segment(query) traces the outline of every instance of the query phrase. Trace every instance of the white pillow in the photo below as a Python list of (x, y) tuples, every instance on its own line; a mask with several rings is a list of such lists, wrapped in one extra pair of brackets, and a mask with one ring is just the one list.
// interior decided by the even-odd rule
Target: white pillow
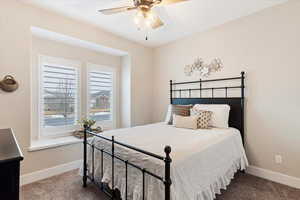
[(168, 105), (168, 109), (166, 114), (165, 123), (168, 124), (171, 119), (172, 115), (172, 105), (170, 105), (172, 104)]
[(210, 126), (220, 128), (229, 128), (229, 127), (228, 123), (229, 119), (230, 106), (226, 104), (195, 104), (193, 108), (193, 109), (200, 110), (204, 110), (213, 112)]
[(173, 124), (174, 124), (176, 128), (181, 128), (192, 129), (196, 129), (198, 128), (197, 123), (199, 117), (197, 116), (182, 116), (174, 114), (173, 117)]

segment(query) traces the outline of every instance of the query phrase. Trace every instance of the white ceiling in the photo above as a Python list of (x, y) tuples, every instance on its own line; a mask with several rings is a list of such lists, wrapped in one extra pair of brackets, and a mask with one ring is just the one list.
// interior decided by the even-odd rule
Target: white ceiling
[[(166, 25), (158, 29), (149, 31), (148, 34), (138, 30), (134, 23), (133, 18), (136, 11), (133, 11), (106, 16), (98, 12), (99, 9), (108, 8), (132, 4), (132, 0), (20, 0), (20, 1), (43, 7), (44, 8), (55, 11), (73, 18), (81, 20), (94, 24), (108, 31), (130, 40), (138, 42), (147, 46), (159, 46), (191, 34), (207, 30), (208, 29), (225, 23), (231, 20), (239, 18), (253, 13), (268, 7), (288, 1), (289, 0), (191, 0), (187, 2), (175, 4), (164, 7), (155, 8)], [(148, 35), (148, 41), (145, 40), (145, 35)]]

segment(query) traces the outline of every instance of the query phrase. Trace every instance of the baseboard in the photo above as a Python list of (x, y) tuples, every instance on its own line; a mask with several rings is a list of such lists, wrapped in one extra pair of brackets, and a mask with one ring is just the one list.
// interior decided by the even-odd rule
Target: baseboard
[(27, 174), (22, 175), (20, 179), (20, 183), (21, 185), (25, 185), (31, 183), (41, 180), (57, 175), (79, 168), (82, 162), (82, 160), (78, 160), (72, 162), (60, 165), (42, 170)]
[[(79, 160), (60, 165), (31, 173), (22, 175), (20, 181), (22, 186), (31, 183), (51, 177), (57, 175), (76, 169), (77, 169), (81, 166), (82, 162), (82, 160)], [(268, 170), (254, 166), (249, 166), (246, 171), (249, 174), (266, 179), (271, 181), (290, 186), (296, 188), (300, 189), (300, 178), (298, 178), (286, 175), (281, 173)]]
[(276, 172), (253, 166), (249, 166), (246, 171), (249, 174), (269, 180), (275, 182), (299, 189), (300, 189), (300, 178), (298, 178), (290, 176), (277, 172)]

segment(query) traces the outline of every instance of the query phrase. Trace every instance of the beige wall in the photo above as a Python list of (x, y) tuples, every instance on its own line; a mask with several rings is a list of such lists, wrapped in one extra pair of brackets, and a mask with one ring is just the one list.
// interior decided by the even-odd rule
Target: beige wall
[(30, 116), (31, 112), (30, 103), (31, 90), (30, 83), (31, 77), (30, 66), (32, 43), (31, 26), (39, 27), (83, 40), (128, 52), (131, 58), (131, 111), (132, 125), (150, 123), (152, 110), (148, 105), (151, 103), (152, 91), (152, 49), (147, 48), (137, 44), (113, 35), (96, 27), (80, 22), (37, 8), (23, 4), (16, 0), (1, 0), (0, 13), (0, 77), (9, 74), (14, 75), (20, 84), (20, 88), (14, 93), (8, 93), (0, 92), (0, 128), (12, 127), (24, 153), (25, 159), (22, 163), (22, 174), (28, 173), (80, 159), (82, 154), (78, 151), (79, 145), (72, 145), (56, 148), (33, 152), (28, 152), (30, 140)]
[[(192, 80), (192, 78), (185, 77), (183, 69), (185, 65), (193, 62), (198, 55), (208, 61), (218, 56), (223, 60), (225, 67), (221, 72), (215, 74), (209, 78), (227, 77), (239, 75), (242, 70), (246, 71), (246, 96), (247, 100), (246, 109), (246, 130), (247, 154), (251, 164), (263, 168), (293, 176), (300, 177), (300, 155), (300, 125), (299, 121), (300, 111), (300, 87), (299, 80), (300, 68), (299, 64), (300, 52), (300, 1), (296, 0), (279, 6), (267, 9), (258, 13), (226, 24), (209, 31), (192, 36), (155, 49), (155, 65), (154, 84), (155, 97), (153, 117), (155, 122), (163, 119), (168, 103), (168, 81), (172, 79), (177, 81)], [(283, 158), (282, 166), (274, 163), (274, 154), (281, 154)]]

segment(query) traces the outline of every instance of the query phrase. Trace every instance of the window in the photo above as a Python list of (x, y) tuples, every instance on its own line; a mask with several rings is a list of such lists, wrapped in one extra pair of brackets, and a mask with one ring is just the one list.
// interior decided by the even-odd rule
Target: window
[(116, 69), (83, 62), (79, 62), (65, 59), (46, 56), (39, 56), (39, 64), (33, 65), (32, 86), (33, 91), (32, 112), (33, 113), (32, 120), (32, 141), (31, 145), (32, 149), (38, 148), (50, 142), (58, 142), (62, 141), (72, 134), (73, 131), (79, 128), (78, 121), (82, 118), (87, 118), (96, 120), (96, 124), (101, 126), (106, 129), (116, 128), (116, 98)]
[(105, 126), (109, 126), (110, 128), (114, 127), (114, 89), (115, 73), (113, 69), (108, 67), (98, 66), (99, 65), (89, 64), (88, 77), (88, 118), (95, 120), (99, 124)]
[(65, 134), (69, 131), (74, 130), (76, 126), (79, 114), (79, 69), (75, 66), (78, 65), (71, 62), (63, 59), (44, 57), (43, 56), (41, 64), (41, 72), (40, 83), (41, 87), (40, 94), (40, 116), (41, 132), (43, 136), (55, 136)]

